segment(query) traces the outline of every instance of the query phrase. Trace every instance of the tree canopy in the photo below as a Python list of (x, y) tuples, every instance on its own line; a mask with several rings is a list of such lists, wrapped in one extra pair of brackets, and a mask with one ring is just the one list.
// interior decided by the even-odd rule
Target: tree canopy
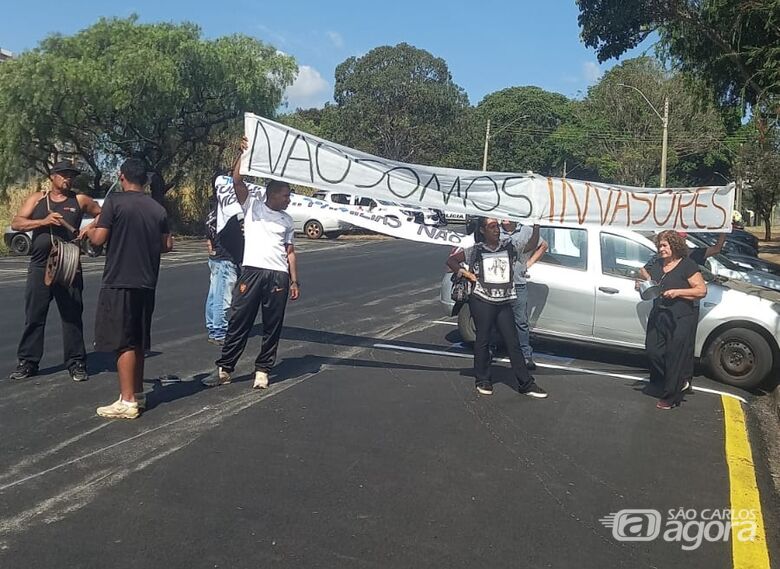
[(715, 160), (725, 138), (725, 129), (719, 108), (714, 103), (712, 93), (689, 77), (665, 72), (655, 59), (643, 57), (626, 61), (607, 72), (601, 80), (589, 90), (586, 98), (577, 105), (573, 120), (560, 128), (556, 135), (563, 147), (588, 169), (594, 171), (599, 179), (639, 186), (657, 184), (662, 152), (662, 119), (665, 98), (669, 99), (668, 155), (669, 185), (706, 182), (711, 180), (691, 180), (684, 170), (690, 170), (690, 160)]
[(164, 192), (183, 179), (196, 157), (200, 157), (211, 142), (224, 140), (223, 130), (232, 127), (241, 132), (237, 121), (246, 109), (272, 117), (282, 98), (283, 91), (293, 80), (296, 67), (293, 59), (253, 38), (237, 35), (206, 41), (195, 24), (139, 24), (135, 16), (125, 19), (104, 19), (72, 36), (51, 35), (39, 47), (0, 65), (0, 184), (7, 183), (27, 168), (46, 173), (53, 160), (75, 157), (91, 170), (94, 188), (100, 188), (106, 169), (114, 167), (121, 158), (133, 155), (145, 158), (158, 178), (157, 192)]
[(350, 57), (336, 67), (334, 97), (336, 110), (332, 133), (338, 142), (390, 159), (420, 163), (439, 163), (448, 150), (448, 146), (468, 106), (468, 99), (462, 88), (455, 84), (444, 60), (405, 43), (394, 46), (377, 47), (361, 57)]
[(652, 33), (659, 33), (661, 52), (685, 71), (692, 72), (708, 80), (724, 102), (744, 101), (748, 105), (761, 106), (780, 94), (780, 0), (753, 0), (749, 2), (738, 0), (577, 0), (582, 37), (587, 46), (595, 47), (600, 61), (618, 57), (640, 43)]

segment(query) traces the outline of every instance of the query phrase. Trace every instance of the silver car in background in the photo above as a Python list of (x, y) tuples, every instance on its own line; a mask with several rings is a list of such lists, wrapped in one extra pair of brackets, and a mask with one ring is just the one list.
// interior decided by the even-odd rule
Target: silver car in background
[[(634, 287), (638, 271), (655, 255), (655, 247), (650, 239), (634, 231), (594, 226), (584, 227), (543, 226), (540, 234), (550, 247), (543, 258), (530, 269), (528, 311), (533, 334), (539, 337), (640, 350), (644, 350), (645, 332), (652, 301), (642, 301)], [(704, 269), (708, 287), (707, 296), (700, 301), (700, 315), (694, 353), (706, 366), (711, 376), (724, 383), (745, 388), (754, 388), (768, 378), (780, 359), (780, 292), (714, 275)], [(458, 313), (459, 332), (464, 341), (473, 342), (476, 334), (467, 304)], [(445, 274), (442, 280), (441, 300), (450, 315), (454, 302), (450, 299), (451, 274)]]

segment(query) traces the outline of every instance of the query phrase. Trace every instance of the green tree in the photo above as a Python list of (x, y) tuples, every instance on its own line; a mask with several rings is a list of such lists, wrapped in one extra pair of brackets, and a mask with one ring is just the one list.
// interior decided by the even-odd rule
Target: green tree
[(440, 164), (448, 152), (452, 140), (468, 106), (468, 100), (464, 91), (454, 83), (444, 60), (405, 43), (394, 46), (383, 46), (375, 48), (362, 57), (350, 57), (336, 68), (334, 98), (337, 111), (331, 133), (337, 142), (389, 159), (426, 164)]
[(91, 171), (94, 188), (101, 188), (104, 174), (122, 158), (131, 155), (145, 157), (155, 174), (152, 189), (158, 198), (184, 178), (189, 167), (207, 151), (209, 140), (225, 138), (225, 129), (238, 134), (241, 114), (246, 110), (272, 117), (282, 98), (283, 89), (293, 81), (296, 66), (293, 59), (254, 39), (241, 35), (204, 40), (198, 27), (191, 24), (139, 24), (134, 16), (126, 19), (104, 19), (72, 36), (53, 35), (43, 40), (38, 48), (0, 66), (0, 185), (8, 182), (28, 167), (46, 173), (52, 161), (68, 157), (81, 160)]
[(482, 124), (483, 138), (477, 141), (481, 152), (486, 121), (491, 120), (491, 132), (487, 165), (488, 170), (523, 172), (530, 170), (547, 175), (560, 175), (566, 158), (561, 145), (551, 136), (559, 127), (571, 120), (573, 106), (571, 101), (563, 95), (546, 91), (538, 87), (525, 86), (508, 88), (487, 95), (476, 108), (476, 119)]
[[(597, 174), (597, 179), (638, 186), (657, 184), (662, 152), (662, 122), (657, 113), (663, 114), (664, 98), (669, 98), (668, 171), (668, 186), (708, 182), (708, 180), (692, 180), (690, 165), (720, 152), (725, 135), (723, 118), (710, 93), (701, 85), (683, 74), (667, 74), (653, 58), (642, 57), (626, 61), (607, 72), (599, 83), (590, 88), (584, 101), (578, 105), (572, 121), (561, 126), (555, 137), (564, 148), (580, 162)], [(637, 89), (646, 96), (652, 105), (647, 103)]]
[(683, 69), (707, 79), (725, 103), (740, 99), (750, 106), (760, 105), (780, 92), (780, 0), (667, 0), (577, 0), (582, 37), (587, 45), (596, 49), (600, 61), (618, 57), (641, 42), (652, 33), (659, 33), (661, 52)]
[[(755, 212), (764, 224), (766, 240), (771, 240), (771, 230), (774, 210), (780, 198), (780, 126), (777, 121), (772, 122), (762, 138), (759, 135), (755, 119), (745, 126), (745, 130), (753, 130), (746, 143), (742, 143), (736, 161), (736, 174), (746, 185), (746, 201)], [(758, 141), (763, 138), (763, 144)]]

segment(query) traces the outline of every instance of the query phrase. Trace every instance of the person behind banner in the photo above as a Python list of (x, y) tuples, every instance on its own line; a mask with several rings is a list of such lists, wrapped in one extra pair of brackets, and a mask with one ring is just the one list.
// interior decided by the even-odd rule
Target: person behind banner
[[(230, 383), (232, 374), (245, 347), (258, 312), (262, 308), (262, 343), (260, 352), (255, 360), (254, 389), (263, 389), (269, 386), (269, 374), (275, 362), (288, 297), (293, 301), (299, 299), (299, 288), (294, 240), (294, 227), (292, 218), (284, 211), (290, 203), (290, 186), (284, 182), (270, 181), (264, 192), (259, 188), (251, 194), (240, 173), (240, 161), (235, 162), (232, 174), (233, 188), (237, 199), (244, 211), (245, 248), (241, 273), (235, 286), (226, 336), (215, 374), (204, 379), (202, 383), (207, 386), (217, 386)], [(241, 144), (241, 150), (246, 151), (248, 143), (245, 137)]]
[(666, 230), (656, 235), (655, 240), (658, 253), (657, 258), (644, 267), (644, 273), (661, 286), (661, 295), (655, 299), (649, 316), (646, 334), (646, 348), (650, 366), (650, 382), (646, 388), (646, 393), (661, 397), (656, 405), (658, 409), (666, 410), (681, 405), (686, 377), (692, 367), (693, 350), (691, 345), (695, 340), (698, 321), (694, 302), (706, 296), (707, 288), (697, 264), (688, 257), (688, 251), (684, 240), (676, 231)]
[(143, 391), (145, 352), (151, 345), (151, 322), (154, 309), (161, 254), (174, 249), (165, 208), (143, 191), (148, 178), (146, 162), (132, 157), (121, 164), (119, 178), (123, 191), (113, 194), (104, 204), (103, 212), (96, 226), (88, 235), (93, 245), (108, 244), (101, 288), (98, 299), (95, 320), (95, 351), (115, 353), (120, 392), (119, 398), (112, 404), (96, 408), (97, 415), (111, 419), (136, 419), (145, 407), (146, 400)]
[(520, 225), (509, 220), (502, 220), (502, 235), (511, 240), (518, 253), (514, 268), (514, 279), (516, 298), (512, 303), (513, 315), (520, 347), (525, 359), (526, 365), (529, 370), (536, 370), (536, 365), (533, 359), (533, 352), (530, 342), (530, 330), (527, 306), (528, 300), (527, 277), (527, 270), (543, 256), (547, 249), (547, 243), (539, 237), (539, 226)]
[[(489, 395), (493, 392), (490, 370), (491, 359), (489, 345), (493, 329), (497, 329), (507, 350), (513, 372), (518, 383), (520, 393), (536, 398), (545, 398), (548, 394), (535, 383), (534, 379), (529, 373), (518, 341), (512, 308), (512, 303), (516, 297), (513, 272), (518, 251), (510, 240), (500, 240), (499, 220), (492, 218), (479, 218), (476, 234), (477, 240), (474, 246), (455, 253), (448, 258), (447, 265), (453, 273), (458, 273), (472, 282), (474, 286), (469, 298), (469, 305), (476, 329), (476, 339), (474, 345), (474, 368), (476, 388), (480, 394)], [(468, 270), (459, 265), (468, 259), (470, 265)]]
[[(208, 263), (210, 274), (210, 283), (205, 308), (205, 318), (208, 342), (220, 346), (224, 344), (228, 322), (227, 312), (232, 302), (233, 290), (239, 274), (244, 251), (243, 212), (238, 212), (228, 217), (222, 210), (221, 203), (218, 197), (232, 191), (232, 178), (225, 176), (218, 176), (214, 179), (212, 204), (206, 221), (207, 247), (209, 254)], [(218, 217), (228, 219), (218, 228)]]
[[(29, 196), (12, 220), (11, 226), (14, 231), (32, 231), (32, 246), (25, 291), (25, 324), (17, 351), (18, 365), (8, 378), (16, 380), (25, 379), (36, 375), (43, 355), (45, 328), (49, 307), (53, 298), (56, 302), (62, 323), (62, 336), (65, 365), (73, 381), (84, 381), (88, 379), (82, 321), (83, 305), (82, 297), (83, 279), (80, 263), (71, 286), (65, 286), (57, 282), (45, 285), (46, 265), (55, 240), (70, 241), (76, 237), (66, 225), (79, 230), (84, 212), (97, 218), (102, 209), (90, 196), (73, 192), (70, 187), (80, 171), (66, 160), (54, 165), (50, 172), (51, 189), (47, 192), (39, 191)], [(81, 231), (87, 231), (92, 224)]]

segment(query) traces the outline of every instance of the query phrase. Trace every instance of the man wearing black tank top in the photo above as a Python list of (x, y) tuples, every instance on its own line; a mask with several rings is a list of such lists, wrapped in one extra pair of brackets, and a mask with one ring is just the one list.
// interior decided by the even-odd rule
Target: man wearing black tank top
[(50, 172), (51, 188), (49, 192), (38, 191), (29, 196), (12, 220), (11, 226), (14, 231), (32, 231), (32, 250), (25, 291), (25, 324), (17, 353), (19, 362), (15, 371), (10, 374), (11, 379), (21, 380), (36, 375), (43, 354), (45, 325), (51, 299), (55, 299), (62, 321), (63, 347), (65, 364), (73, 381), (88, 380), (82, 321), (83, 304), (82, 299), (83, 281), (80, 266), (71, 287), (66, 287), (56, 283), (49, 286), (44, 283), (45, 267), (55, 237), (69, 242), (76, 237), (64, 224), (79, 229), (84, 212), (96, 218), (102, 209), (92, 198), (83, 194), (77, 194), (71, 190), (72, 182), (81, 172), (69, 162), (63, 161), (54, 165)]

